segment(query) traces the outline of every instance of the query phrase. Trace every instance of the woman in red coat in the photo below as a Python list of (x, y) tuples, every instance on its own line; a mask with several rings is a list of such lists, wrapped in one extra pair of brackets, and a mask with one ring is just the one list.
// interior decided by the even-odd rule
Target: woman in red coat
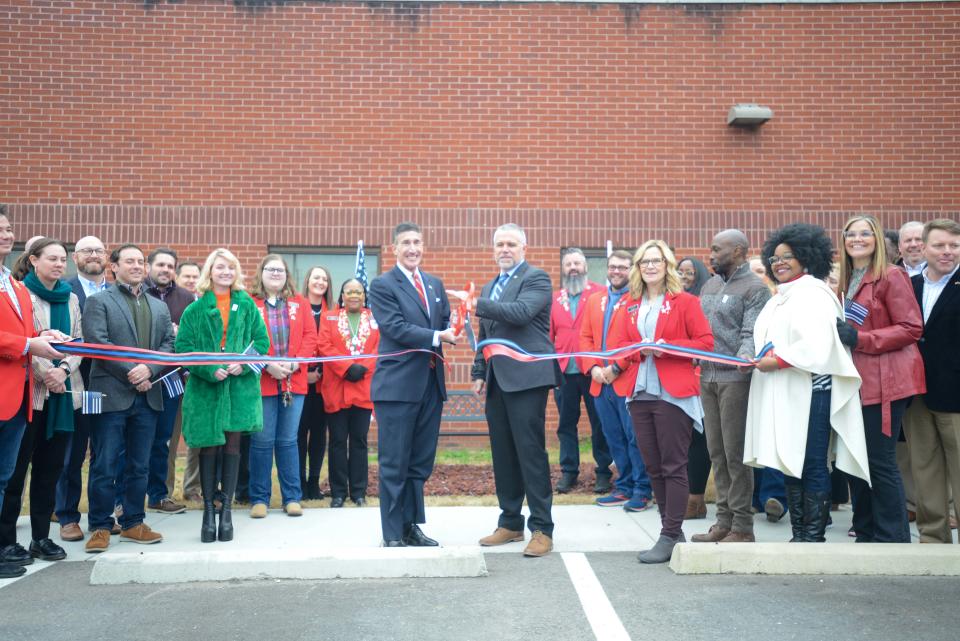
[[(702, 430), (703, 411), (699, 396), (699, 381), (692, 360), (646, 349), (617, 361), (615, 370), (621, 370), (613, 384), (618, 395), (626, 397), (638, 445), (649, 475), (660, 513), (662, 526), (659, 539), (653, 548), (637, 555), (641, 563), (661, 563), (669, 561), (676, 542), (683, 541), (682, 524), (689, 494), (687, 472), (688, 452), (693, 429)], [(610, 331), (609, 347), (615, 348), (642, 342), (661, 342), (708, 351), (713, 349), (713, 334), (696, 297), (683, 291), (675, 257), (664, 241), (650, 239), (636, 251), (629, 278), (630, 290)]]
[(860, 478), (849, 476), (854, 508), (853, 526), (858, 542), (911, 542), (903, 484), (896, 461), (896, 445), (901, 427), (901, 419), (911, 397), (926, 392), (924, 367), (917, 343), (923, 332), (922, 316), (909, 278), (903, 269), (887, 263), (883, 229), (873, 216), (855, 216), (845, 224), (840, 251), (839, 290), (846, 298), (846, 322), (836, 320), (841, 341), (851, 348), (854, 363), (862, 379), (860, 390), (870, 476), (872, 487)]
[[(320, 474), (326, 449), (328, 425), (321, 394), (321, 383), (322, 367), (320, 363), (311, 363), (307, 369), (307, 389), (300, 421), (298, 439), (300, 483), (306, 499), (315, 500), (325, 498), (319, 484)], [(301, 294), (309, 301), (315, 327), (318, 333), (322, 316), (332, 308), (332, 281), (329, 270), (322, 266), (315, 266), (307, 270)]]
[[(330, 429), (328, 468), (332, 508), (342, 507), (348, 495), (357, 506), (364, 506), (367, 487), (368, 465), (368, 450), (367, 441), (373, 405), (370, 399), (370, 385), (376, 361), (373, 357), (360, 359), (324, 362), (321, 382), (322, 395)], [(319, 332), (318, 349), (321, 356), (377, 354), (379, 341), (379, 331), (371, 310), (365, 307), (366, 297), (362, 283), (354, 278), (342, 284), (337, 311), (323, 313)]]
[[(302, 516), (298, 452), (298, 428), (307, 387), (306, 364), (284, 363), (269, 363), (261, 372), (261, 390), (263, 406), (263, 430), (251, 435), (249, 488), (251, 504), (250, 517), (266, 518), (272, 490), (272, 464), (275, 452), (283, 509), (290, 516)], [(282, 257), (271, 253), (262, 260), (254, 279), (253, 297), (267, 327), (270, 343), (269, 355), (285, 357), (314, 357), (316, 350), (317, 334), (308, 302), (296, 293), (289, 269)]]

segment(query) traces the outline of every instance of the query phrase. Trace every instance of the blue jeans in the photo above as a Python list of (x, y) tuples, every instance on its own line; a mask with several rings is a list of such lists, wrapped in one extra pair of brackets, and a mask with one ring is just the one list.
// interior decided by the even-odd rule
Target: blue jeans
[(16, 467), (20, 445), (26, 426), (27, 405), (29, 398), (24, 392), (24, 399), (19, 410), (12, 418), (5, 421), (0, 421), (0, 508), (2, 508), (4, 493), (8, 482)]
[(637, 445), (630, 415), (623, 397), (618, 396), (611, 385), (603, 385), (599, 396), (594, 399), (594, 406), (599, 417), (609, 450), (618, 470), (618, 477), (615, 483), (616, 490), (630, 497), (652, 498), (652, 490), (642, 457)]
[[(163, 399), (163, 409), (158, 415), (156, 430), (150, 453), (148, 467), (147, 496), (149, 504), (155, 504), (168, 497), (166, 482), (169, 447), (169, 443), (182, 397), (168, 397), (165, 386), (162, 391)], [(123, 480), (125, 464), (125, 452), (122, 447), (116, 465), (116, 505), (122, 504), (125, 488), (125, 484)]]
[(134, 527), (144, 521), (144, 498), (146, 491), (149, 455), (160, 413), (150, 407), (144, 394), (138, 394), (133, 404), (127, 410), (103, 413), (91, 428), (91, 439), (92, 461), (88, 480), (89, 530), (110, 529), (113, 524), (112, 516), (115, 504), (115, 483), (117, 476), (116, 464), (121, 451), (125, 449), (125, 466), (121, 477), (126, 489), (121, 500), (123, 513), (119, 520), (122, 529)]
[(830, 415), (831, 391), (816, 391), (812, 393), (806, 443), (805, 455), (801, 480), (785, 474), (785, 483), (793, 485), (801, 484), (805, 493), (830, 495), (831, 491), (830, 473), (828, 467), (828, 452), (831, 432)]
[(87, 455), (90, 437), (91, 426), (97, 417), (75, 412), (74, 430), (69, 436), (64, 461), (64, 465), (56, 487), (56, 506), (55, 511), (61, 527), (71, 523), (78, 523), (80, 519), (79, 504), (82, 492), (82, 467)]
[(753, 469), (754, 483), (753, 505), (758, 511), (763, 512), (765, 507), (766, 501), (771, 498), (778, 500), (786, 510), (787, 504), (785, 489), (785, 476), (781, 471), (773, 468), (757, 468)]
[(250, 471), (249, 487), (251, 504), (262, 503), (269, 506), (272, 487), (272, 466), (275, 453), (283, 506), (294, 501), (299, 502), (302, 497), (299, 472), (298, 438), (299, 424), (305, 395), (293, 394), (291, 405), (284, 407), (279, 396), (263, 396), (263, 431), (251, 434), (249, 467)]

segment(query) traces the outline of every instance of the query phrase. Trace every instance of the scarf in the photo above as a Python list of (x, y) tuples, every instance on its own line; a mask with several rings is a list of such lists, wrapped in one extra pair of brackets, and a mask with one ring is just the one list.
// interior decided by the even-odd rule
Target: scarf
[[(70, 336), (72, 330), (69, 305), (70, 296), (72, 292), (71, 288), (64, 280), (58, 280), (52, 289), (48, 289), (31, 270), (24, 279), (23, 283), (32, 293), (50, 305), (50, 329), (56, 329)], [(55, 431), (73, 432), (74, 428), (73, 403), (70, 376), (65, 379), (66, 392), (59, 394), (49, 393), (46, 409), (46, 440), (51, 439)], [(54, 368), (60, 364), (60, 359), (53, 361)]]

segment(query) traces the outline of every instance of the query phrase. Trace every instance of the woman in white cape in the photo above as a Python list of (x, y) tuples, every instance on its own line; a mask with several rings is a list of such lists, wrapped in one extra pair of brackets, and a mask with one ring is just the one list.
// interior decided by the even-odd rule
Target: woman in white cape
[(845, 316), (840, 302), (824, 282), (831, 268), (832, 244), (822, 227), (797, 223), (772, 232), (762, 250), (763, 260), (778, 289), (759, 315), (753, 332), (758, 353), (769, 342), (774, 348), (758, 362), (751, 381), (743, 461), (751, 466), (776, 468), (785, 474), (787, 500), (793, 534), (792, 542), (823, 542), (831, 503), (829, 460), (835, 456), (836, 467), (870, 483), (859, 393), (861, 380), (850, 354), (838, 337), (836, 319)]

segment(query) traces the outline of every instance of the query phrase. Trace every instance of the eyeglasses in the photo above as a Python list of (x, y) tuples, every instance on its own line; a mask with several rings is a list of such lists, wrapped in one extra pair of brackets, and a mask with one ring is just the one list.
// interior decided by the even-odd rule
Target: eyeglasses
[(262, 271), (274, 274), (282, 274), (286, 273), (285, 268), (279, 267), (264, 267)]
[(657, 267), (665, 262), (663, 258), (653, 258), (651, 259), (645, 259), (637, 261), (636, 265), (641, 268), (646, 267)]
[(775, 265), (782, 262), (785, 263), (792, 260), (797, 259), (792, 253), (787, 253), (782, 256), (773, 255), (769, 257), (768, 262), (771, 266)]
[(875, 236), (874, 232), (870, 230), (866, 230), (862, 231), (847, 231), (843, 232), (843, 237), (846, 239), (854, 239), (861, 238), (865, 239), (872, 238)]
[(106, 254), (105, 249), (99, 248), (96, 249), (92, 248), (86, 248), (82, 249), (76, 250), (76, 253), (86, 256), (95, 255), (99, 256), (103, 256)]
[(617, 265), (612, 265), (607, 268), (607, 272), (626, 272), (630, 270), (630, 266)]

